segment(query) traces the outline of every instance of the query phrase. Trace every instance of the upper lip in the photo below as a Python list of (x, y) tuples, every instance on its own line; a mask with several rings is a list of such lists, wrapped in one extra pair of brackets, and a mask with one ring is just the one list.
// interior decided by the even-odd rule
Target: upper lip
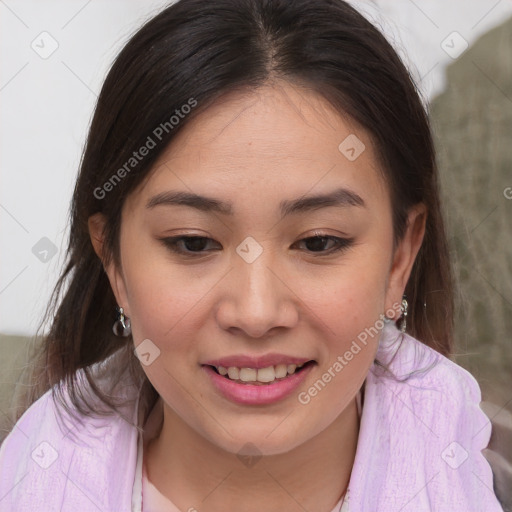
[(227, 368), (231, 367), (246, 368), (253, 368), (258, 369), (283, 364), (287, 365), (291, 364), (300, 365), (313, 359), (292, 356), (283, 354), (271, 353), (260, 356), (234, 355), (204, 362), (203, 364), (217, 367), (221, 366)]

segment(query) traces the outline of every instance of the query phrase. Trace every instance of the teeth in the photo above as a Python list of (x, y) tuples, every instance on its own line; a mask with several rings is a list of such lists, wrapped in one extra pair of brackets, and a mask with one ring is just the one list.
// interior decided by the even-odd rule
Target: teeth
[(287, 366), (287, 372), (291, 374), (294, 373), (294, 372), (297, 367), (295, 364), (291, 364)]
[(256, 380), (260, 382), (266, 383), (274, 381), (276, 377), (276, 374), (273, 366), (269, 366), (271, 367), (261, 368), (263, 369), (258, 369), (257, 374), (257, 379), (253, 379), (253, 381)]
[(286, 377), (287, 373), (287, 365), (281, 364), (276, 366), (275, 367), (275, 377), (277, 378), (281, 378)]
[(233, 380), (238, 380), (239, 378), (239, 374), (240, 370), (238, 368), (234, 367), (229, 367), (227, 371), (228, 373), (228, 377)]
[(252, 382), (269, 383), (295, 373), (296, 370), (301, 368), (305, 363), (300, 365), (290, 364), (289, 365), (281, 364), (258, 369), (252, 368), (245, 368), (232, 367), (226, 368), (222, 366), (216, 367), (216, 368), (220, 375), (226, 376), (231, 380), (246, 382)]
[[(246, 368), (241, 368), (239, 371), (239, 379), (243, 381), (244, 382), (253, 382), (257, 380), (257, 371), (256, 369)], [(236, 369), (237, 371), (238, 373), (238, 369)]]

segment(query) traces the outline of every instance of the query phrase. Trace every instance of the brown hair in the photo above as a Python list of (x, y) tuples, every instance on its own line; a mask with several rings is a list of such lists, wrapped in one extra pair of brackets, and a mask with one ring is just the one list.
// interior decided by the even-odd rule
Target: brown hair
[[(99, 376), (92, 373), (92, 366), (115, 354), (104, 367), (113, 384), (127, 368), (134, 382), (141, 383), (147, 403), (158, 397), (134, 354), (132, 338), (117, 338), (112, 332), (116, 302), (102, 263), (93, 250), (88, 229), (88, 218), (98, 211), (106, 215), (105, 240), (106, 258), (119, 262), (120, 213), (125, 199), (147, 176), (158, 156), (188, 122), (226, 93), (258, 87), (275, 78), (306, 86), (322, 95), (342, 113), (346, 113), (371, 133), (392, 198), (395, 245), (405, 233), (408, 208), (423, 201), (428, 211), (425, 236), (405, 291), (409, 304), (407, 332), (446, 356), (452, 349), (453, 296), (450, 264), (440, 204), (435, 156), (429, 122), (420, 97), (407, 70), (385, 37), (350, 5), (341, 0), (215, 0), (179, 0), (143, 25), (133, 36), (115, 60), (101, 90), (87, 140), (72, 201), (67, 261), (46, 312), (49, 329), (35, 357), (25, 408), (50, 388), (63, 407), (62, 383), (68, 386), (72, 403), (81, 413), (96, 410), (87, 404), (83, 409), (78, 397), (84, 397), (84, 387), (77, 378), (77, 370), (82, 369), (92, 390), (111, 411), (118, 408), (109, 393), (97, 387)], [(103, 196), (98, 192), (146, 141), (156, 128), (167, 123), (158, 144)], [(168, 119), (193, 99), (198, 105), (171, 128)]]

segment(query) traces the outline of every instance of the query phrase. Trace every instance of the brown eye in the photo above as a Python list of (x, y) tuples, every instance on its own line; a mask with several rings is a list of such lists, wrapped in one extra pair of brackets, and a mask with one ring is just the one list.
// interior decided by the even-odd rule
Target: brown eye
[[(160, 239), (165, 246), (173, 252), (187, 256), (203, 255), (212, 250), (218, 250), (223, 247), (212, 239), (207, 237), (189, 236), (179, 236)], [(320, 253), (317, 255), (326, 255), (338, 252), (348, 248), (352, 245), (354, 239), (348, 239), (327, 235), (325, 236), (316, 236), (304, 238), (296, 243), (303, 246), (307, 252), (314, 253)], [(211, 246), (217, 244), (217, 248)]]
[(315, 236), (302, 239), (297, 243), (302, 243), (306, 246), (306, 250), (310, 252), (317, 253), (329, 254), (343, 250), (351, 246), (353, 242), (353, 239), (347, 239), (331, 236)]
[(208, 247), (208, 242), (215, 242), (214, 240), (204, 237), (179, 236), (179, 237), (162, 238), (161, 240), (164, 245), (172, 251), (181, 254), (189, 254), (189, 255), (206, 253), (207, 251), (204, 249)]

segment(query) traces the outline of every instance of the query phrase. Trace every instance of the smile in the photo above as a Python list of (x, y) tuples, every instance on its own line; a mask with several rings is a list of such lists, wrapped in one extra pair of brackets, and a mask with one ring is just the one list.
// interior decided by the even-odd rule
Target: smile
[(223, 366), (211, 366), (218, 374), (238, 383), (263, 384), (268, 384), (276, 381), (285, 379), (289, 376), (299, 372), (307, 363), (303, 363), (299, 365), (293, 364), (281, 364), (273, 366), (269, 366), (264, 368), (252, 368), (244, 367), (242, 368), (231, 366), (227, 368)]
[(213, 389), (223, 398), (235, 403), (243, 405), (269, 405), (280, 401), (289, 396), (299, 388), (317, 363), (312, 361), (303, 362), (299, 365), (293, 364), (286, 365), (281, 364), (259, 368), (227, 366), (229, 367), (205, 364), (201, 367), (208, 377)]

